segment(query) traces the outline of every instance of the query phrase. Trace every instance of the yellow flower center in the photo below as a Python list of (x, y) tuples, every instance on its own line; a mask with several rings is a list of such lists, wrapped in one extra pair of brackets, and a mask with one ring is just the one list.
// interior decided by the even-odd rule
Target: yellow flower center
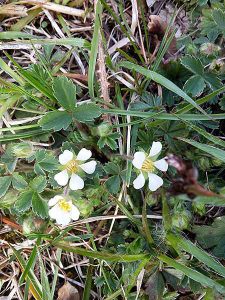
[(78, 162), (74, 159), (70, 161), (65, 165), (67, 171), (71, 173), (77, 173), (79, 167)]
[(61, 199), (63, 200), (60, 200), (58, 204), (59, 204), (60, 209), (61, 209), (66, 212), (67, 212), (71, 211), (72, 207), (71, 203), (68, 203), (65, 199)]
[(153, 161), (150, 159), (148, 158), (147, 157), (143, 163), (141, 170), (147, 172), (153, 172), (155, 168), (154, 165)]

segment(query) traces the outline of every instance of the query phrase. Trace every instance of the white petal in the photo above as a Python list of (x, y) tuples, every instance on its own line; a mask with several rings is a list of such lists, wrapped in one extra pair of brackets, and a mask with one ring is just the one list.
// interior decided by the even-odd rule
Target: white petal
[(97, 163), (96, 161), (92, 161), (85, 163), (79, 166), (88, 174), (91, 174), (95, 172), (95, 170)]
[(69, 176), (67, 170), (65, 170), (61, 171), (62, 172), (56, 174), (54, 177), (55, 180), (59, 185), (64, 186), (68, 183)]
[(82, 178), (76, 174), (72, 174), (69, 184), (70, 189), (72, 190), (76, 190), (83, 189), (84, 186), (84, 182)]
[(63, 197), (58, 195), (56, 195), (56, 196), (50, 199), (48, 203), (49, 206), (53, 206), (57, 204), (59, 200), (63, 199)]
[(69, 161), (73, 159), (73, 154), (72, 152), (68, 150), (64, 150), (64, 151), (63, 153), (59, 155), (59, 160), (60, 164), (64, 165), (68, 163)]
[(166, 172), (168, 168), (168, 164), (164, 158), (159, 160), (158, 160), (154, 162), (154, 166), (161, 171)]
[(58, 214), (57, 218), (54, 219), (56, 219), (56, 223), (60, 225), (65, 226), (69, 224), (71, 220), (70, 212), (66, 212), (62, 210), (61, 211), (60, 217)]
[(70, 213), (70, 216), (72, 220), (78, 220), (80, 215), (80, 211), (78, 209), (75, 205), (72, 205), (72, 209)]
[(149, 189), (152, 191), (156, 191), (159, 187), (163, 185), (163, 179), (157, 175), (152, 173), (148, 173), (149, 181)]
[(152, 146), (150, 150), (149, 156), (152, 157), (157, 155), (161, 152), (162, 148), (162, 146), (161, 142), (154, 142), (153, 141)]
[(92, 156), (92, 152), (91, 151), (86, 149), (87, 148), (82, 148), (79, 152), (76, 158), (76, 160), (86, 161), (87, 160)]
[(133, 166), (137, 168), (137, 169), (141, 169), (142, 166), (144, 161), (145, 161), (146, 157), (145, 153), (140, 151), (138, 153), (137, 151), (134, 155), (134, 159), (132, 161)]
[(133, 185), (135, 189), (140, 189), (144, 186), (145, 182), (145, 179), (142, 173), (140, 173), (137, 178), (133, 181)]
[(60, 208), (57, 204), (49, 210), (49, 214), (50, 218), (55, 219), (61, 216), (61, 210)]

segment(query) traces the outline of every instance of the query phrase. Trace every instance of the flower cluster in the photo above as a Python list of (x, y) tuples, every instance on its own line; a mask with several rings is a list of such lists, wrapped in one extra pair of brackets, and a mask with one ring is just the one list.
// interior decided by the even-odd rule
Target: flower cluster
[[(81, 176), (83, 172), (90, 174), (94, 173), (96, 168), (97, 162), (93, 160), (85, 162), (90, 159), (92, 155), (92, 151), (82, 148), (76, 156), (73, 152), (66, 150), (61, 154), (59, 156), (59, 161), (61, 165), (61, 171), (54, 176), (54, 178), (59, 185), (65, 186), (69, 183), (69, 188), (72, 190), (79, 190), (84, 188), (84, 181)], [(133, 182), (134, 189), (141, 189), (145, 184), (146, 179), (148, 179), (148, 188), (153, 192), (163, 185), (163, 179), (155, 173), (159, 170), (163, 172), (166, 172), (168, 168), (168, 164), (165, 158), (157, 160), (162, 150), (162, 144), (159, 142), (153, 142), (152, 146), (148, 155), (144, 152), (140, 151), (136, 152), (132, 161), (133, 166), (138, 170), (139, 174)], [(78, 220), (80, 213), (77, 207), (73, 205), (71, 200), (61, 195), (57, 195), (49, 201), (49, 208), (50, 206), (49, 215), (53, 219), (55, 219), (58, 224), (63, 225), (69, 224), (71, 220)]]

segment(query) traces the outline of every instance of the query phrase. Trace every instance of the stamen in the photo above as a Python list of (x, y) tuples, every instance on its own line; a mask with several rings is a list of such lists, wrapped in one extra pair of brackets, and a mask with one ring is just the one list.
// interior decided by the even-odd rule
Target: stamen
[(71, 211), (72, 207), (71, 203), (69, 203), (64, 199), (63, 199), (59, 201), (59, 205), (60, 209), (61, 209), (66, 212), (67, 212)]
[(152, 160), (148, 158), (146, 159), (145, 160), (142, 166), (141, 170), (147, 172), (153, 172), (155, 168)]
[(66, 170), (70, 172), (71, 173), (76, 173), (78, 170), (78, 164), (76, 160), (73, 160), (69, 161), (66, 165)]

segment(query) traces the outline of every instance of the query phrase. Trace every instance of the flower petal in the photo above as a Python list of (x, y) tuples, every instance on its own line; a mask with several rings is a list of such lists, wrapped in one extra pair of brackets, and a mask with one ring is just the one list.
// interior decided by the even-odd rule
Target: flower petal
[(63, 197), (59, 195), (56, 195), (56, 196), (50, 199), (48, 203), (49, 206), (53, 206), (57, 204), (59, 200), (63, 199)]
[(135, 189), (140, 189), (144, 186), (145, 182), (145, 179), (142, 173), (140, 173), (137, 178), (133, 181), (133, 185)]
[(134, 155), (134, 159), (132, 161), (133, 166), (137, 168), (137, 169), (141, 169), (142, 166), (144, 161), (145, 161), (146, 157), (145, 153), (140, 151), (138, 153), (137, 151)]
[(55, 204), (57, 205), (53, 206), (50, 210), (49, 208), (49, 214), (50, 218), (55, 219), (56, 219), (56, 218), (61, 216), (61, 210), (59, 206), (60, 205)]
[(76, 174), (72, 174), (69, 184), (70, 189), (72, 190), (76, 190), (83, 189), (84, 186), (84, 182), (82, 178)]
[(60, 164), (64, 165), (68, 163), (69, 161), (73, 159), (73, 154), (72, 152), (68, 150), (64, 150), (64, 151), (63, 153), (59, 155), (59, 160)]
[(80, 215), (80, 211), (78, 209), (75, 205), (72, 205), (72, 210), (70, 212), (70, 216), (72, 220), (78, 220)]
[(157, 155), (161, 152), (162, 148), (162, 146), (161, 142), (154, 142), (153, 141), (152, 146), (150, 150), (149, 156), (152, 157)]
[(91, 151), (86, 149), (87, 148), (82, 148), (79, 152), (76, 158), (76, 160), (86, 161), (87, 160), (92, 156), (92, 152)]
[(65, 170), (61, 171), (62, 172), (56, 174), (54, 177), (55, 180), (59, 185), (64, 186), (68, 183), (69, 176), (67, 170)]
[(159, 187), (163, 185), (163, 179), (157, 175), (152, 173), (148, 173), (149, 181), (149, 189), (152, 191), (156, 191)]
[(92, 161), (85, 163), (79, 166), (88, 174), (91, 174), (95, 172), (95, 170), (97, 163), (96, 161)]
[(166, 172), (168, 168), (168, 164), (164, 158), (161, 159), (154, 162), (154, 166), (161, 171)]
[(69, 224), (71, 220), (70, 212), (65, 212), (61, 210), (61, 212), (60, 217), (58, 214), (57, 218), (54, 219), (56, 219), (56, 223), (60, 225), (65, 226)]

